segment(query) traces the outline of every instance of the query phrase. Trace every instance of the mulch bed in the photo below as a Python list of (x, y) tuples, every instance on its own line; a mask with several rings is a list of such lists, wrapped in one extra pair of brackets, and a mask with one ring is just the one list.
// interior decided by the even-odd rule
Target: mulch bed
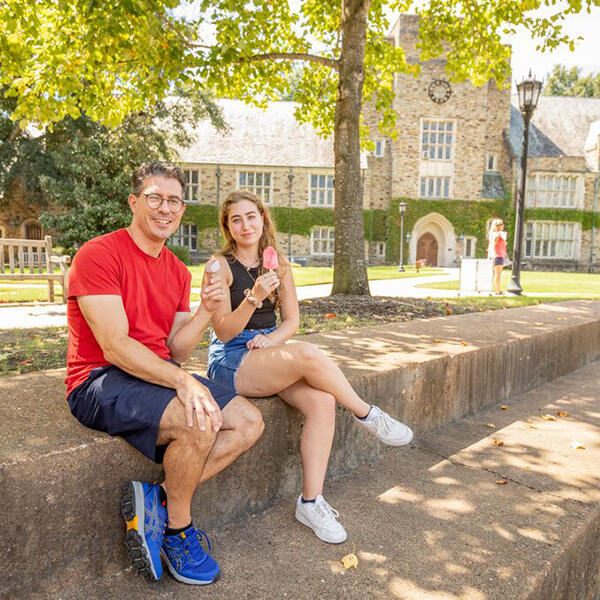
[(384, 323), (392, 321), (407, 321), (418, 318), (427, 318), (444, 315), (469, 313), (478, 311), (477, 307), (460, 305), (443, 300), (433, 300), (418, 298), (406, 298), (377, 296), (372, 297), (345, 295), (332, 296), (299, 301), (301, 315), (317, 318), (332, 318), (338, 315), (344, 314), (357, 319), (370, 319)]

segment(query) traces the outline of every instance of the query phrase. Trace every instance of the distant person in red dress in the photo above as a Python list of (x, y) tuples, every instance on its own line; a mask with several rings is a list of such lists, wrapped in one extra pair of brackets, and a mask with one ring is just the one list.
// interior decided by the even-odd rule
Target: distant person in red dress
[(501, 291), (501, 278), (502, 270), (509, 262), (507, 252), (506, 232), (504, 230), (504, 224), (502, 219), (496, 218), (491, 221), (488, 238), (488, 258), (493, 259), (493, 290), (496, 295), (502, 295), (505, 293)]

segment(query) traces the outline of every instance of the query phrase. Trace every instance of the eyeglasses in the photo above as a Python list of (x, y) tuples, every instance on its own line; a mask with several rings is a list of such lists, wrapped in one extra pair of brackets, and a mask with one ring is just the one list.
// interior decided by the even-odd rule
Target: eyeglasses
[(147, 206), (152, 209), (158, 209), (163, 203), (166, 200), (168, 204), (170, 212), (176, 213), (179, 212), (182, 208), (184, 204), (183, 200), (177, 196), (170, 196), (166, 198), (158, 194), (143, 194), (145, 197)]

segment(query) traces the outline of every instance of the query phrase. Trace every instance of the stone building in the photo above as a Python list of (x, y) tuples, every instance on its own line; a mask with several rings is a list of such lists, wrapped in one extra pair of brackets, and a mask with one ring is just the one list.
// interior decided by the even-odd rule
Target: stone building
[[(430, 265), (456, 266), (462, 257), (486, 256), (486, 234), (491, 218), (502, 217), (508, 225), (510, 255), (514, 230), (514, 203), (519, 187), (523, 122), (509, 85), (498, 85), (492, 81), (481, 87), (448, 81), (443, 58), (422, 62), (419, 78), (399, 73), (394, 80), (397, 121), (394, 137), (380, 136), (377, 128), (378, 116), (368, 102), (363, 112), (375, 149), (362, 155), (365, 250), (372, 264), (398, 261), (400, 236), (399, 203), (406, 202), (404, 252), (405, 262), (424, 260)], [(277, 221), (281, 251), (300, 263), (325, 264), (332, 262), (334, 242), (333, 140), (320, 138), (311, 126), (299, 124), (294, 117), (295, 105), (290, 102), (275, 102), (262, 109), (234, 100), (220, 101), (229, 130), (220, 133), (207, 121), (197, 126), (195, 145), (179, 152), (189, 183), (186, 214), (171, 243), (188, 247), (194, 260), (200, 260), (220, 246), (216, 212), (225, 195), (236, 189), (250, 189), (264, 199)], [(531, 268), (571, 270), (600, 270), (600, 238), (597, 220), (600, 155), (600, 99), (541, 97), (531, 123), (525, 220), (524, 259)], [(409, 62), (420, 62), (415, 46), (418, 30), (417, 16), (401, 15), (389, 33), (389, 42), (404, 47)], [(9, 215), (4, 205), (0, 204), (0, 233), (24, 236), (27, 222), (33, 227), (36, 219), (26, 211)]]

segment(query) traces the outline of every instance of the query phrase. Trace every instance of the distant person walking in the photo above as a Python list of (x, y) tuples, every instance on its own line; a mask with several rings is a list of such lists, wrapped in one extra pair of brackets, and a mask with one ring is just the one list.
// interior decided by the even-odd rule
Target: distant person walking
[(505, 293), (501, 289), (501, 276), (503, 267), (509, 264), (507, 253), (507, 244), (506, 239), (507, 235), (504, 229), (504, 224), (502, 219), (496, 218), (491, 221), (488, 237), (488, 248), (487, 253), (489, 258), (493, 260), (493, 290), (496, 295), (502, 295)]

